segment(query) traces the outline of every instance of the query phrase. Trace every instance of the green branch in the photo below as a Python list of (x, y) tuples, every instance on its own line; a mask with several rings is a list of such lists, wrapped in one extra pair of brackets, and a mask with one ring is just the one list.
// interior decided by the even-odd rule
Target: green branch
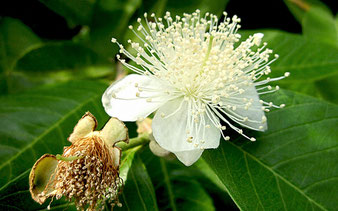
[(137, 137), (133, 138), (130, 139), (128, 144), (124, 142), (120, 142), (115, 145), (123, 150), (121, 151), (126, 151), (126, 150), (149, 143), (149, 135), (147, 134), (142, 134)]

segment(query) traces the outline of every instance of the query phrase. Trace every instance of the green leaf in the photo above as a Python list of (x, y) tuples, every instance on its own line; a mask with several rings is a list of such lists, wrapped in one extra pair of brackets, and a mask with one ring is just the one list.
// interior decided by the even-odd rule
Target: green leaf
[[(194, 167), (188, 168), (184, 166), (176, 160), (172, 162), (158, 157), (154, 156), (151, 151), (148, 149), (143, 151), (141, 155), (148, 171), (151, 172), (150, 176), (155, 188), (156, 194), (158, 197), (158, 203), (160, 210), (209, 210), (214, 210), (213, 201), (212, 199), (201, 184), (197, 179), (201, 177), (199, 173)], [(203, 184), (210, 185), (214, 185), (210, 182), (206, 183), (204, 179)]]
[(338, 52), (337, 48), (317, 42), (313, 42), (306, 39), (300, 35), (280, 31), (266, 30), (256, 30), (252, 31), (240, 31), (244, 39), (257, 32), (261, 32), (265, 34), (263, 41), (268, 43), (267, 47), (273, 50), (279, 57), (271, 66), (272, 71), (270, 77), (277, 77), (282, 75), (286, 72), (290, 72), (292, 74), (289, 78), (279, 81), (283, 83), (294, 81), (300, 81), (307, 82), (322, 79), (335, 74), (338, 72)]
[(1, 48), (0, 52), (1, 58), (0, 62), (1, 72), (12, 68), (18, 58), (22, 55), (28, 50), (37, 45), (41, 44), (40, 40), (31, 30), (31, 29), (26, 26), (18, 20), (10, 18), (2, 18), (0, 21), (0, 48)]
[(185, 13), (190, 13), (195, 12), (196, 9), (199, 9), (201, 12), (203, 14), (207, 12), (217, 15), (219, 15), (224, 11), (226, 6), (229, 1), (230, 0), (217, 0), (213, 1), (203, 0), (187, 0), (183, 1), (177, 0), (173, 0), (169, 1), (165, 0), (155, 1), (156, 0), (152, 0), (148, 1), (145, 1), (142, 5), (142, 9), (146, 12), (150, 12), (150, 13), (154, 12), (158, 17), (163, 16), (166, 11), (170, 11), (172, 16), (178, 15), (182, 16), (184, 12)]
[(306, 12), (312, 7), (322, 8), (320, 9), (325, 10), (328, 12), (331, 10), (323, 3), (319, 0), (284, 0), (285, 4), (286, 4), (290, 11), (301, 24)]
[(33, 48), (40, 45), (41, 43), (40, 39), (26, 26), (18, 20), (10, 18), (2, 18), (0, 21), (0, 85), (0, 93), (7, 93), (12, 91), (10, 90), (16, 89), (19, 84), (16, 82), (16, 78), (12, 76), (12, 71), (13, 67), (18, 59), (28, 51)]
[(195, 166), (211, 181), (220, 189), (226, 192), (227, 192), (226, 187), (224, 185), (215, 173), (206, 162), (204, 159), (200, 159), (193, 165)]
[(230, 194), (241, 210), (317, 210), (334, 210), (337, 206), (338, 188), (338, 169), (334, 167), (338, 161), (338, 134), (336, 129), (338, 125), (338, 106), (306, 96), (287, 91), (281, 91), (275, 94), (265, 97), (265, 100), (281, 103), (286, 103), (287, 107), (271, 111), (268, 115), (269, 131), (262, 133), (247, 131), (257, 138), (257, 142), (251, 142), (239, 136), (231, 141), (221, 141), (221, 146), (216, 150), (208, 150), (204, 152), (203, 157), (228, 189)]
[[(212, 211), (215, 210), (212, 201), (210, 197), (199, 183), (195, 180), (191, 178), (182, 176), (174, 176), (172, 169), (168, 170), (168, 165), (164, 159), (160, 159), (161, 168), (164, 179), (165, 186), (169, 196), (170, 202), (170, 207), (174, 210), (208, 210)], [(181, 200), (184, 202), (179, 202)]]
[(129, 20), (141, 4), (141, 0), (130, 0), (126, 1), (118, 0), (86, 0), (82, 1), (70, 0), (55, 0), (51, 1), (45, 0), (39, 0), (44, 4), (57, 13), (66, 18), (70, 26), (81, 25), (85, 25), (79, 35), (75, 39), (81, 40), (83, 42), (89, 47), (106, 59), (110, 58), (117, 50), (110, 42), (112, 37), (122, 38), (127, 27)]
[(338, 74), (334, 74), (336, 75), (326, 77), (326, 78), (314, 81), (315, 82), (302, 82), (280, 83), (283, 88), (288, 88), (286, 89), (291, 90), (303, 93), (318, 98), (328, 101), (332, 103), (338, 104), (338, 92), (336, 88), (336, 87), (338, 83)]
[(306, 12), (304, 16), (302, 21), (302, 25), (303, 33), (306, 38), (311, 39), (316, 41), (320, 41), (331, 45), (335, 47), (338, 47), (338, 31), (336, 27), (335, 26), (335, 21), (330, 11), (328, 11), (320, 7), (315, 7), (313, 6)]
[(128, 23), (130, 19), (136, 10), (141, 4), (141, 0), (130, 0), (126, 1), (118, 0), (98, 0), (94, 8), (92, 20), (89, 26), (89, 36), (86, 44), (91, 48), (102, 56), (106, 58), (111, 58), (116, 53), (118, 48), (111, 43), (111, 38), (114, 37), (118, 39), (122, 38), (127, 28)]
[[(28, 179), (29, 175), (29, 171), (22, 174), (15, 179), (12, 184), (8, 186), (0, 191), (0, 210), (40, 210), (42, 209), (47, 211), (47, 207), (50, 200), (41, 206), (36, 202), (32, 200), (29, 190)], [(66, 201), (62, 198), (59, 200), (54, 200), (51, 205), (51, 210), (63, 210), (76, 211), (74, 204)]]
[(282, 76), (286, 71), (291, 73), (290, 77), (281, 80), (274, 83), (279, 85), (283, 88), (300, 92), (333, 102), (337, 102), (335, 96), (338, 94), (335, 88), (333, 88), (334, 81), (328, 83), (333, 85), (326, 86), (331, 90), (321, 89), (322, 81), (329, 82), (338, 74), (338, 52), (337, 48), (318, 42), (314, 42), (304, 38), (303, 36), (279, 31), (265, 30), (252, 30), (250, 31), (241, 31), (243, 38), (241, 39), (246, 39), (248, 36), (258, 32), (261, 32), (265, 34), (263, 41), (268, 42), (268, 48), (272, 49), (275, 53), (279, 54), (279, 58), (275, 62), (271, 64), (272, 73), (268, 77), (277, 77)]
[(120, 208), (116, 207), (116, 210), (158, 210), (154, 188), (146, 169), (141, 159), (137, 156), (135, 156), (131, 167), (129, 170), (127, 179), (121, 196), (120, 196), (122, 207)]
[(56, 43), (46, 43), (28, 52), (18, 60), (14, 69), (16, 72), (25, 73), (33, 81), (44, 82), (47, 76), (49, 82), (53, 79), (57, 81), (63, 81), (76, 78), (77, 79), (92, 78), (96, 78), (114, 74), (112, 67), (109, 61), (102, 58), (92, 50), (82, 45), (71, 42), (60, 42)]
[(338, 30), (338, 13), (335, 18), (335, 26), (337, 32)]
[(46, 72), (50, 71), (71, 70), (77, 71), (80, 73), (84, 67), (90, 67), (103, 65), (108, 63), (108, 61), (102, 59), (96, 53), (84, 46), (70, 42), (60, 42), (58, 43), (48, 43), (43, 45), (28, 52), (19, 59), (16, 64), (15, 69), (16, 71), (35, 72)]
[(328, 101), (338, 104), (338, 93), (337, 89), (338, 79), (338, 74), (335, 75), (331, 77), (328, 77), (326, 78), (315, 82), (316, 86), (319, 91), (322, 98)]
[(13, 209), (23, 210), (43, 208), (47, 207), (48, 203), (40, 206), (31, 199), (28, 189), (28, 178), (30, 169), (38, 158), (45, 153), (55, 154), (62, 153), (64, 145), (71, 145), (66, 139), (72, 131), (77, 122), (86, 111), (89, 111), (95, 115), (101, 128), (108, 118), (101, 105), (101, 96), (107, 85), (102, 83), (87, 81), (71, 81), (73, 82), (50, 86), (30, 91), (25, 93), (0, 97), (0, 135), (2, 138), (0, 149), (0, 206), (4, 206)]
[[(63, 41), (65, 42), (48, 43), (42, 44), (35, 48), (31, 49), (28, 51), (18, 59), (12, 72), (13, 77), (21, 77), (25, 79), (33, 86), (49, 83), (72, 80), (70, 79), (79, 79), (98, 78), (106, 76), (112, 76), (115, 74), (111, 62), (102, 58), (92, 50), (85, 46), (72, 42)], [(12, 90), (18, 92), (19, 90)]]
[(122, 181), (126, 181), (128, 176), (128, 173), (132, 165), (134, 157), (135, 157), (135, 153), (140, 149), (140, 147), (137, 147), (130, 149), (126, 151), (123, 151), (121, 160), (120, 171), (120, 177), (124, 180)]
[(97, 0), (83, 0), (79, 1), (75, 0), (39, 0), (45, 5), (52, 10), (65, 18), (70, 26), (81, 25), (86, 25), (90, 23), (93, 11), (93, 9)]

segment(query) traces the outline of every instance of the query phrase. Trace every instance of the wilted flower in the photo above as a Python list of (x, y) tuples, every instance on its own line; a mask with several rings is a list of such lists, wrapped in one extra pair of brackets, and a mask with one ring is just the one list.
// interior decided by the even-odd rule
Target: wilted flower
[(120, 159), (121, 151), (118, 147), (114, 146), (116, 142), (123, 141), (128, 141), (128, 134), (127, 129), (123, 123), (112, 117), (101, 131), (94, 131), (97, 125), (97, 122), (94, 116), (87, 112), (81, 119), (75, 127), (73, 132), (68, 139), (73, 144), (65, 148), (62, 156), (58, 155), (56, 156), (47, 154), (42, 156), (35, 164), (32, 169), (30, 176), (30, 189), (33, 199), (41, 204), (48, 198), (51, 197), (58, 199), (63, 196), (70, 201), (74, 199), (77, 208), (91, 210), (103, 208), (106, 201), (116, 203), (118, 203), (118, 194), (122, 184), (119, 174)]
[[(262, 33), (258, 33), (251, 36), (245, 41), (238, 43), (240, 36), (238, 32), (240, 19), (235, 16), (231, 19), (226, 17), (218, 26), (218, 17), (207, 13), (202, 19), (198, 10), (192, 14), (186, 14), (182, 17), (176, 16), (174, 20), (168, 11), (163, 18), (157, 18), (152, 14), (153, 22), (149, 22), (147, 14), (144, 15), (145, 23), (139, 18), (137, 32), (130, 26), (136, 35), (141, 40), (141, 44), (128, 40), (134, 52), (130, 53), (119, 43), (113, 37), (112, 42), (118, 44), (121, 53), (137, 64), (133, 66), (117, 55), (122, 64), (137, 74), (129, 75), (113, 84), (107, 89), (102, 98), (103, 104), (107, 113), (124, 121), (134, 121), (147, 116), (157, 110), (152, 124), (153, 134), (160, 147), (172, 152), (186, 165), (192, 165), (200, 156), (205, 148), (218, 148), (221, 134), (226, 141), (230, 139), (224, 131), (228, 126), (250, 140), (255, 141), (255, 137), (248, 137), (241, 129), (234, 125), (231, 121), (252, 130), (263, 131), (267, 129), (266, 117), (264, 113), (271, 107), (279, 108), (284, 106), (260, 100), (259, 95), (274, 92), (280, 87), (270, 87), (267, 83), (285, 78), (289, 73), (277, 78), (268, 78), (261, 80), (261, 76), (268, 75), (271, 71), (269, 66), (278, 56), (269, 61), (272, 50), (266, 48), (266, 42), (261, 47)], [(254, 46), (258, 46), (256, 51), (251, 50)]]

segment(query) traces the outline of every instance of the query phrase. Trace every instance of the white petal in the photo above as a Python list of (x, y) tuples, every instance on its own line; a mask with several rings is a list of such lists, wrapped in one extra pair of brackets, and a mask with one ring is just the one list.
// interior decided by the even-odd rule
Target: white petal
[[(152, 125), (153, 131), (153, 135), (155, 139), (161, 147), (167, 150), (175, 153), (178, 152), (194, 150), (202, 148), (216, 148), (219, 146), (220, 136), (221, 136), (220, 132), (207, 117), (205, 114), (203, 117), (206, 120), (199, 131), (192, 130), (190, 134), (187, 133), (187, 131), (192, 129), (187, 127), (187, 123), (189, 118), (188, 113), (188, 102), (183, 100), (183, 98), (178, 98), (168, 102), (164, 105), (158, 109), (153, 120)], [(188, 137), (193, 137), (192, 141), (188, 143)], [(208, 124), (208, 128), (204, 127)], [(219, 121), (217, 118), (217, 124)]]
[(200, 157), (202, 154), (204, 150), (200, 150), (200, 149), (198, 150), (192, 150), (188, 151), (176, 152), (174, 153), (176, 156), (184, 165), (189, 166), (196, 162)]
[[(249, 118), (246, 122), (237, 121), (233, 118), (229, 117), (233, 120), (243, 126), (252, 129), (260, 131), (263, 131), (267, 129), (267, 123), (261, 120), (265, 118), (264, 110), (263, 112), (262, 108), (262, 104), (258, 101), (260, 101), (259, 96), (256, 90), (255, 86), (251, 85), (251, 86), (240, 87), (245, 90), (242, 94), (235, 95), (237, 96), (235, 97), (240, 98), (239, 103), (245, 104), (243, 103), (246, 103), (241, 100), (245, 98), (248, 100), (252, 100), (252, 105), (248, 107), (248, 110), (243, 107), (236, 106), (236, 110), (228, 109), (227, 108), (229, 114), (234, 113), (240, 116)], [(251, 122), (254, 121), (256, 122)]]
[[(139, 92), (139, 91), (135, 84), (143, 87), (152, 88), (156, 90), (160, 90), (161, 85), (157, 81), (150, 77), (142, 75), (131, 74), (116, 82), (111, 85), (105, 92), (102, 97), (102, 102), (106, 112), (111, 116), (119, 119), (123, 121), (135, 121), (140, 118), (144, 118), (153, 112), (165, 102), (163, 102), (157, 98), (151, 102), (147, 102), (146, 98), (153, 96), (158, 92), (149, 92), (145, 91)], [(136, 97), (136, 93), (140, 93), (140, 96), (145, 98)]]

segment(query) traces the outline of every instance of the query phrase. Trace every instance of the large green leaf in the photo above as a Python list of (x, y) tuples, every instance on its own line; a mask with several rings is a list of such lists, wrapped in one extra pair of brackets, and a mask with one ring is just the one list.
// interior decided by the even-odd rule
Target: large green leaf
[(335, 19), (335, 27), (338, 32), (338, 14), (336, 14)]
[(16, 93), (28, 88), (45, 83), (51, 83), (57, 81), (65, 81), (71, 79), (95, 78), (114, 74), (112, 70), (113, 68), (110, 61), (102, 57), (89, 48), (73, 42), (67, 41), (42, 43), (33, 33), (29, 28), (17, 20), (9, 18), (3, 18), (0, 23), (0, 78), (1, 82), (0, 90), (1, 94)]
[(75, 0), (40, 0), (40, 1), (55, 12), (59, 14), (65, 18), (71, 26), (78, 25), (85, 25), (90, 23), (93, 11), (94, 5), (95, 7), (96, 0), (83, 0), (79, 1)]
[(311, 7), (315, 7), (320, 8), (329, 12), (330, 10), (324, 3), (319, 0), (284, 0), (285, 4), (286, 4), (290, 11), (300, 23), (301, 23), (306, 13)]
[(40, 39), (26, 26), (18, 20), (10, 18), (2, 18), (0, 21), (0, 93), (8, 93), (22, 85), (23, 81), (19, 81), (22, 83), (17, 83), (17, 78), (13, 75), (12, 70), (17, 60), (28, 51), (33, 48), (40, 45), (41, 43)]
[(272, 111), (268, 115), (269, 131), (262, 133), (251, 133), (257, 138), (257, 142), (251, 142), (239, 136), (231, 141), (222, 141), (218, 150), (208, 150), (202, 155), (227, 188), (238, 206), (243, 210), (333, 210), (337, 208), (338, 189), (336, 188), (338, 184), (338, 135), (337, 131), (338, 121), (338, 106), (306, 96), (288, 91), (282, 91), (278, 93), (265, 97), (266, 100), (281, 103), (286, 103), (286, 108)]
[(1, 138), (0, 153), (0, 205), (9, 209), (27, 210), (47, 207), (48, 203), (40, 206), (30, 198), (28, 188), (28, 176), (30, 169), (38, 158), (42, 155), (46, 153), (54, 154), (61, 153), (64, 145), (70, 145), (66, 139), (73, 129), (76, 123), (86, 111), (92, 112), (96, 117), (99, 123), (98, 129), (102, 127), (108, 118), (102, 107), (100, 98), (107, 84), (88, 81), (73, 81), (73, 82), (47, 87), (24, 93), (0, 98), (0, 134)]
[(101, 55), (107, 58), (112, 58), (117, 51), (117, 47), (110, 42), (112, 37), (118, 38), (118, 39), (122, 38), (127, 28), (128, 23), (130, 19), (136, 10), (141, 4), (141, 0), (130, 0), (126, 1), (122, 0), (98, 0), (95, 6), (91, 23), (89, 26), (90, 30), (89, 35), (87, 42), (88, 46), (93, 49)]
[(337, 88), (338, 82), (338, 74), (335, 75), (331, 77), (328, 77), (324, 79), (315, 82), (315, 83), (317, 90), (319, 90), (321, 97), (322, 98), (328, 101), (338, 104), (338, 92)]
[[(149, 149), (142, 151), (142, 157), (148, 171), (151, 172), (150, 176), (153, 183), (154, 184), (160, 210), (214, 210), (213, 201), (204, 188), (197, 180), (200, 176), (196, 170), (192, 167), (189, 169), (177, 161), (168, 161), (163, 158), (160, 158), (153, 155)], [(214, 185), (210, 182), (204, 184)]]
[(120, 177), (124, 180), (122, 181), (126, 181), (128, 177), (128, 173), (130, 169), (132, 166), (133, 160), (135, 156), (135, 154), (140, 148), (141, 147), (137, 147), (130, 149), (126, 151), (125, 152), (124, 150), (121, 158), (120, 175)]
[[(325, 86), (331, 89), (327, 90), (322, 88), (323, 81), (327, 82), (330, 78), (334, 78), (338, 73), (338, 52), (337, 48), (331, 46), (320, 42), (314, 42), (304, 38), (303, 36), (279, 31), (265, 30), (256, 30), (252, 31), (242, 31), (243, 39), (247, 38), (251, 34), (262, 32), (265, 34), (263, 41), (268, 42), (268, 48), (272, 49), (275, 53), (279, 54), (279, 58), (271, 65), (272, 72), (270, 77), (277, 77), (283, 75), (285, 71), (291, 73), (290, 77), (276, 82), (278, 84), (283, 88), (297, 91), (333, 102), (337, 102), (335, 97), (337, 94), (336, 89), (333, 89), (334, 85), (330, 86)], [(328, 91), (336, 94), (327, 94)], [(334, 82), (330, 82), (329, 84), (334, 84)]]
[(31, 50), (21, 57), (16, 63), (15, 70), (19, 71), (42, 72), (51, 71), (70, 70), (74, 70), (78, 71), (85, 67), (90, 67), (103, 65), (109, 62), (99, 57), (96, 53), (84, 46), (70, 42), (59, 42), (57, 43), (48, 43), (44, 44), (37, 48)]
[(320, 7), (311, 7), (306, 13), (303, 18), (302, 23), (302, 25), (303, 33), (306, 38), (327, 43), (335, 47), (338, 47), (338, 31), (336, 27), (335, 26), (335, 21), (333, 16), (330, 11), (325, 10)]
[(55, 1), (39, 0), (48, 6), (52, 10), (66, 18), (68, 22), (71, 26), (76, 25), (84, 25), (84, 26), (79, 35), (74, 39), (84, 42), (89, 47), (106, 59), (110, 58), (113, 54), (117, 52), (117, 48), (114, 48), (110, 41), (112, 37), (122, 38), (127, 27), (129, 20), (137, 9), (141, 4), (141, 0), (130, 0), (126, 1), (122, 0), (91, 0), (77, 1), (57, 0)]
[(2, 18), (0, 21), (0, 56), (0, 66), (1, 72), (5, 71), (12, 68), (14, 66), (17, 59), (24, 54), (33, 47), (39, 45), (41, 42), (39, 38), (26, 26), (18, 20), (10, 18)]
[(255, 30), (253, 31), (242, 31), (243, 38), (245, 38), (249, 35), (258, 32), (264, 33), (263, 41), (267, 42), (269, 48), (279, 55), (279, 57), (271, 66), (272, 71), (271, 76), (272, 77), (282, 76), (286, 71), (291, 73), (290, 77), (279, 82), (301, 81), (306, 82), (318, 80), (336, 74), (338, 71), (338, 52), (337, 48), (317, 42), (310, 41), (299, 35), (280, 31), (270, 30)]
[(48, 81), (57, 80), (67, 80), (75, 78), (78, 79), (100, 77), (114, 74), (112, 65), (110, 61), (102, 58), (92, 50), (82, 45), (71, 42), (57, 42), (55, 43), (49, 43), (43, 44), (38, 47), (31, 50), (21, 57), (16, 63), (14, 70), (16, 72), (25, 73), (33, 81), (46, 81), (46, 77), (48, 77)]
[(128, 172), (128, 176), (122, 193), (121, 198), (122, 207), (120, 208), (116, 207), (116, 210), (137, 210), (135, 211), (142, 210), (158, 210), (154, 188), (147, 171), (142, 161), (139, 156), (135, 156), (133, 160), (132, 165)]

